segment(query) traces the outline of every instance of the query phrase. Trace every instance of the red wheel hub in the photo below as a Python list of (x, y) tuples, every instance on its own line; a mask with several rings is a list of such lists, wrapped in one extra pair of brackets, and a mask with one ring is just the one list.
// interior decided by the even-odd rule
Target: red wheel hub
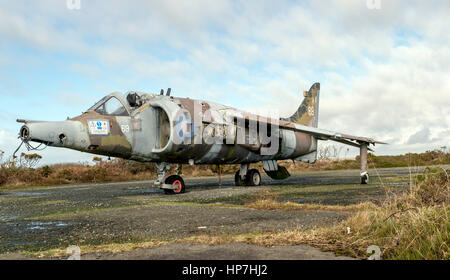
[(175, 180), (172, 184), (172, 185), (176, 185), (177, 187), (177, 189), (172, 190), (176, 193), (180, 193), (182, 189), (182, 182), (181, 184), (180, 180)]

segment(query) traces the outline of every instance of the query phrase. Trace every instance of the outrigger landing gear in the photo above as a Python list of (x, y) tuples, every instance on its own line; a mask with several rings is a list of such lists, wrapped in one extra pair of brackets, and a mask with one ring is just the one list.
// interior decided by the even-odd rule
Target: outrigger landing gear
[(261, 176), (258, 170), (256, 169), (247, 169), (249, 168), (249, 164), (242, 164), (240, 170), (237, 171), (235, 175), (235, 185), (238, 186), (246, 185), (247, 186), (259, 186), (261, 182)]
[(184, 181), (181, 176), (178, 175), (180, 171), (180, 166), (177, 167), (177, 175), (173, 175), (166, 178), (165, 177), (167, 171), (170, 170), (170, 165), (166, 163), (162, 162), (160, 163), (156, 163), (155, 166), (158, 176), (156, 181), (154, 182), (153, 187), (163, 189), (166, 194), (177, 194), (185, 192), (185, 185)]
[(360, 172), (361, 184), (367, 184), (369, 180), (369, 176), (367, 170), (367, 162), (368, 144), (363, 142), (361, 143), (360, 144)]

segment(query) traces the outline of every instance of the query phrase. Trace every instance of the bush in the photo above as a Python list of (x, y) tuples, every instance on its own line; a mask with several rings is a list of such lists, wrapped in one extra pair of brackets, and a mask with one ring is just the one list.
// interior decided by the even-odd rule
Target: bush
[(40, 172), (43, 177), (48, 177), (53, 173), (53, 169), (47, 165), (46, 165), (40, 169)]
[(61, 179), (71, 181), (73, 178), (73, 173), (75, 173), (71, 170), (73, 169), (69, 169), (65, 168), (61, 170), (56, 174), (56, 178), (59, 179)]
[(441, 204), (445, 203), (449, 203), (450, 199), (449, 182), (449, 177), (446, 170), (440, 167), (426, 167), (422, 174), (417, 175), (415, 179), (415, 183), (411, 189), (411, 193), (409, 199), (415, 206), (432, 206)]
[(6, 183), (8, 178), (7, 169), (2, 166), (0, 166), (0, 185), (2, 185)]
[(35, 167), (42, 158), (42, 156), (36, 153), (30, 154), (21, 153), (20, 157), (19, 158), (19, 165), (20, 167), (31, 168)]

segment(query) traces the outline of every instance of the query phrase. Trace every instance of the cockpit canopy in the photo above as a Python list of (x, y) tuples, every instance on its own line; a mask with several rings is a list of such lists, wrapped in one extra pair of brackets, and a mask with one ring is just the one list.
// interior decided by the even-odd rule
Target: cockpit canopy
[(130, 112), (139, 107), (143, 105), (143, 100), (140, 95), (136, 92), (128, 92), (124, 95), (117, 93), (112, 93), (104, 97), (87, 110), (90, 111), (94, 111), (102, 115), (123, 116), (128, 116)]
[(94, 111), (102, 115), (121, 116), (128, 116), (129, 114), (128, 110), (127, 109), (124, 104), (125, 104), (120, 96), (115, 94), (110, 94), (112, 95), (105, 96), (91, 107), (87, 110), (90, 111)]

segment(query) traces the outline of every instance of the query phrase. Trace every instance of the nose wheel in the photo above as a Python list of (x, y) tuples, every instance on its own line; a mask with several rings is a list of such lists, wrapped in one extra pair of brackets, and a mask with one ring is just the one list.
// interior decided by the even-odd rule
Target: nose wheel
[(242, 185), (251, 186), (259, 186), (261, 182), (261, 176), (258, 170), (256, 169), (252, 169), (248, 170), (243, 179), (242, 176), (241, 178), (240, 171), (237, 171), (235, 175), (235, 185), (238, 186), (244, 186)]
[[(153, 183), (153, 187), (163, 189), (166, 194), (179, 194), (185, 192), (185, 185), (184, 181), (180, 175), (172, 175), (166, 178), (165, 179), (166, 173), (170, 168), (169, 164), (163, 162), (154, 164), (155, 168), (158, 175), (157, 179)], [(177, 174), (181, 171), (179, 165), (177, 169)]]
[(184, 193), (185, 191), (185, 185), (184, 181), (181, 176), (177, 175), (171, 175), (165, 179), (165, 184), (170, 185), (174, 188), (172, 189), (168, 189), (164, 188), (164, 192), (167, 194), (175, 194)]

